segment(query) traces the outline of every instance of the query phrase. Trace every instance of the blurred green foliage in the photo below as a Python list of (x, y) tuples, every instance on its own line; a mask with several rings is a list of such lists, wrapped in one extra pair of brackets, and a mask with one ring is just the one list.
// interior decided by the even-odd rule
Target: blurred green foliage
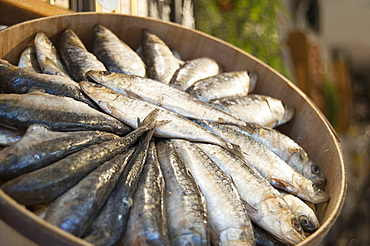
[(266, 63), (288, 78), (291, 77), (283, 58), (281, 46), (281, 34), (278, 21), (278, 17), (279, 13), (285, 15), (287, 14), (286, 9), (279, 0), (194, 0), (196, 27), (197, 29), (226, 41), (248, 52)]

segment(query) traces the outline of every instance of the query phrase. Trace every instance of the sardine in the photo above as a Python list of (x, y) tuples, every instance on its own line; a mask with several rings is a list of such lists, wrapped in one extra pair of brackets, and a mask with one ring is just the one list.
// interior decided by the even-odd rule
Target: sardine
[(125, 151), (136, 142), (139, 137), (145, 132), (154, 128), (156, 123), (152, 117), (157, 115), (149, 114), (140, 127), (123, 137), (113, 140), (90, 146), (84, 149), (70, 155), (52, 164), (45, 167), (23, 175), (9, 181), (0, 187), (7, 193), (21, 204), (32, 205), (52, 200), (59, 196), (72, 187), (84, 177), (103, 163), (111, 159), (115, 156)]
[(317, 217), (315, 213), (307, 204), (297, 197), (289, 193), (284, 192), (280, 190), (280, 193), (283, 198), (288, 204), (291, 208), (293, 212), (297, 217), (304, 231), (309, 232), (313, 232), (317, 230), (320, 226), (320, 224)]
[(64, 62), (68, 69), (69, 73), (75, 81), (79, 81), (86, 80), (85, 73), (91, 70), (99, 70), (106, 71), (104, 64), (97, 59), (94, 54), (90, 53), (86, 48), (83, 43), (75, 33), (72, 30), (68, 29), (63, 32), (63, 33), (60, 39), (60, 53)]
[(291, 120), (294, 114), (294, 110), (293, 106), (288, 106), (284, 104), (281, 100), (271, 97), (263, 95), (252, 94), (245, 96), (224, 97), (217, 99), (209, 101), (225, 111), (245, 121), (254, 123), (265, 126), (271, 127), (275, 127), (279, 125), (283, 124)]
[(276, 154), (295, 170), (301, 174), (305, 177), (311, 180), (315, 185), (320, 186), (324, 185), (326, 183), (326, 179), (324, 175), (320, 170), (318, 166), (309, 157), (305, 150), (291, 138), (275, 129), (269, 127), (265, 127), (257, 124), (251, 123), (246, 123), (246, 125), (242, 127), (234, 126), (229, 126), (232, 128), (241, 132), (242, 133), (247, 135), (261, 143)]
[(158, 110), (158, 120), (170, 121), (167, 124), (155, 127), (155, 135), (166, 138), (184, 138), (190, 140), (214, 143), (226, 148), (237, 153), (239, 150), (238, 146), (232, 145), (194, 122), (185, 118), (180, 115), (150, 103), (118, 93), (104, 86), (82, 81), (80, 85), (84, 92), (101, 107), (102, 110), (110, 114), (125, 123), (134, 128), (137, 128), (137, 118), (141, 119), (150, 112), (156, 109)]
[(110, 133), (95, 131), (58, 132), (51, 131), (44, 125), (33, 125), (28, 128), (26, 133), (19, 141), (0, 152), (0, 180), (6, 180), (14, 178), (22, 174), (30, 172), (48, 165), (64, 157), (85, 147), (106, 141), (120, 138), (118, 136)]
[(89, 71), (86, 75), (86, 77), (115, 91), (129, 96), (133, 94), (143, 100), (179, 114), (187, 118), (234, 124), (243, 126), (247, 123), (223, 111), (211, 104), (199, 100), (195, 98), (187, 93), (155, 80), (138, 76), (126, 75), (118, 73), (114, 73), (98, 71)]
[(162, 140), (157, 143), (158, 158), (165, 182), (164, 204), (167, 221), (168, 234), (170, 243), (170, 245), (180, 245), (178, 246), (194, 245), (198, 246), (203, 245), (209, 245), (209, 231), (206, 212), (206, 202), (196, 182), (170, 140)]
[(148, 152), (147, 158), (140, 179), (138, 186), (133, 199), (133, 203), (127, 224), (127, 227), (121, 240), (123, 245), (145, 245), (160, 246), (169, 245), (166, 221), (164, 213), (163, 201), (164, 189), (164, 179), (158, 161), (157, 152), (154, 141), (151, 141)]
[(51, 130), (60, 131), (95, 130), (111, 132), (120, 135), (127, 134), (130, 130), (128, 126), (111, 116), (94, 109), (86, 104), (68, 97), (61, 96), (57, 96), (37, 91), (25, 94), (0, 94), (0, 125), (7, 127), (11, 126), (25, 132), (29, 126), (33, 124), (43, 124), (49, 126)]
[(46, 93), (65, 96), (73, 98), (76, 100), (83, 102), (95, 108), (97, 107), (90, 99), (83, 94), (80, 88), (76, 82), (68, 78), (56, 75), (43, 74), (31, 72), (22, 68), (13, 65), (4, 60), (0, 59), (0, 86), (5, 92), (10, 93), (27, 93), (34, 88), (39, 88), (43, 89)]
[(96, 25), (94, 29), (93, 47), (93, 51), (99, 60), (103, 62), (108, 71), (132, 75), (136, 75), (144, 77), (146, 73), (146, 67), (144, 63), (137, 53), (131, 49), (128, 45), (118, 38), (112, 31), (105, 27), (101, 25)]
[(18, 64), (18, 66), (32, 72), (41, 73), (42, 73), (42, 71), (37, 60), (36, 54), (35, 51), (34, 46), (29, 46), (23, 51), (20, 57)]
[(187, 92), (202, 101), (207, 102), (211, 100), (223, 97), (232, 96), (243, 96), (247, 95), (254, 89), (257, 79), (257, 74), (253, 72), (243, 71), (238, 71), (226, 72), (222, 73), (197, 81), (193, 85), (186, 89), (186, 93)]
[(8, 146), (13, 144), (19, 140), (25, 133), (25, 132), (17, 130), (11, 129), (4, 127), (0, 127), (0, 146)]
[(202, 121), (204, 122), (199, 122), (202, 126), (212, 131), (216, 134), (230, 143), (239, 144), (244, 156), (245, 160), (255, 167), (273, 186), (287, 191), (303, 199), (316, 204), (317, 203), (327, 202), (329, 199), (328, 195), (322, 190), (312, 183), (312, 181), (306, 178), (297, 172), (285, 162), (275, 154), (263, 145), (250, 137), (235, 130), (226, 125)]
[(199, 148), (194, 144), (185, 140), (171, 140), (171, 141), (189, 169), (195, 180), (199, 186), (201, 191), (205, 197), (207, 206), (207, 215), (209, 224), (215, 233), (211, 235), (212, 243), (216, 245), (255, 245), (252, 225), (239, 193), (229, 177)]
[(197, 81), (209, 77), (217, 75), (221, 71), (216, 61), (211, 58), (206, 57), (202, 57), (187, 61), (179, 68), (176, 71), (171, 79), (169, 85), (178, 89), (184, 91), (191, 86)]
[(102, 246), (116, 245), (126, 229), (128, 218), (133, 201), (134, 194), (138, 185), (141, 173), (147, 157), (149, 144), (155, 130), (150, 130), (145, 135), (128, 163), (111, 195), (98, 215), (91, 224), (83, 238), (87, 241), (97, 246), (101, 245)]
[(150, 32), (146, 29), (143, 29), (142, 34), (142, 50), (146, 64), (147, 64), (150, 78), (154, 79), (166, 84), (170, 83), (172, 77), (176, 71), (176, 70), (185, 62), (177, 58), (176, 58), (167, 45), (156, 35)]
[(43, 73), (53, 75), (57, 75), (65, 77), (71, 79), (67, 69), (64, 64), (55, 47), (51, 41), (46, 35), (46, 34), (42, 32), (37, 32), (34, 41), (35, 50), (37, 59), (41, 69)]
[(288, 204), (282, 198), (277, 190), (271, 186), (267, 180), (250, 164), (243, 159), (236, 156), (230, 152), (215, 145), (209, 144), (197, 144), (221, 169), (225, 174), (231, 178), (244, 202), (248, 205), (248, 214), (253, 221), (283, 242), (292, 244), (296, 244), (304, 239), (303, 232), (295, 214), (293, 214)]
[(81, 237), (97, 215), (112, 192), (120, 176), (133, 153), (135, 149), (132, 148), (127, 151), (114, 157), (100, 166), (89, 174), (74, 186), (56, 199), (49, 208), (46, 213), (45, 218), (46, 221), (76, 236)]

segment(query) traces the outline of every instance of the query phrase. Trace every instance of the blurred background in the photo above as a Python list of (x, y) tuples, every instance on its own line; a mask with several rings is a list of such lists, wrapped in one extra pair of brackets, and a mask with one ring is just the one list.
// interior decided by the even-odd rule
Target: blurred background
[(197, 29), (222, 39), (252, 54), (272, 67), (289, 79), (311, 98), (328, 119), (339, 135), (348, 174), (348, 187), (346, 200), (341, 215), (324, 240), (323, 245), (370, 245), (370, 178), (370, 113), (369, 109), (370, 89), (370, 28), (367, 26), (370, 20), (370, 0), (119, 0), (117, 8), (113, 11), (105, 9), (95, 0), (0, 0), (0, 29), (26, 20), (58, 14), (87, 11), (112, 12), (136, 15), (176, 22), (189, 28)]

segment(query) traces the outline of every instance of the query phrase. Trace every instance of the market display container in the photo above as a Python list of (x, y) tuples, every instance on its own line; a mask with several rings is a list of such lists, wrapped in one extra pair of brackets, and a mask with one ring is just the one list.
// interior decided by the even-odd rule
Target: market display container
[[(317, 214), (321, 224), (320, 228), (298, 245), (312, 245), (319, 244), (323, 239), (336, 220), (343, 206), (346, 190), (346, 174), (338, 137), (324, 116), (307, 96), (293, 84), (266, 64), (247, 53), (223, 41), (201, 32), (185, 28), (176, 24), (140, 17), (106, 13), (77, 13), (36, 19), (15, 25), (0, 32), (0, 57), (16, 65), (21, 53), (32, 42), (36, 32), (43, 31), (58, 48), (58, 43), (61, 33), (67, 28), (73, 29), (91, 52), (93, 29), (96, 24), (101, 24), (109, 28), (135, 50), (140, 46), (142, 29), (145, 28), (157, 35), (167, 43), (169, 47), (178, 51), (184, 60), (207, 56), (217, 61), (224, 71), (229, 71), (246, 69), (258, 73), (258, 81), (254, 93), (264, 94), (283, 100), (285, 104), (295, 106), (295, 115), (291, 121), (278, 129), (298, 142), (307, 152), (320, 168), (327, 178), (327, 183), (323, 190), (330, 196), (330, 202), (317, 205)], [(0, 190), (0, 218), (19, 232), (38, 244), (47, 245), (86, 245), (86, 242), (51, 225), (38, 217), (16, 202)]]

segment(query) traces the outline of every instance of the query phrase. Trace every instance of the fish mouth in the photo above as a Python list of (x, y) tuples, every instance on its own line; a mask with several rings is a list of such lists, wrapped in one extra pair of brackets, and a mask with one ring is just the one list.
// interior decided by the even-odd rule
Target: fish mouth
[(250, 79), (249, 84), (249, 92), (252, 92), (256, 86), (258, 78), (258, 77), (257, 73), (249, 71), (248, 74), (248, 75)]
[(293, 117), (295, 113), (295, 110), (293, 106), (288, 106), (283, 103), (284, 111), (283, 117), (279, 120), (279, 125), (283, 124), (291, 120)]

